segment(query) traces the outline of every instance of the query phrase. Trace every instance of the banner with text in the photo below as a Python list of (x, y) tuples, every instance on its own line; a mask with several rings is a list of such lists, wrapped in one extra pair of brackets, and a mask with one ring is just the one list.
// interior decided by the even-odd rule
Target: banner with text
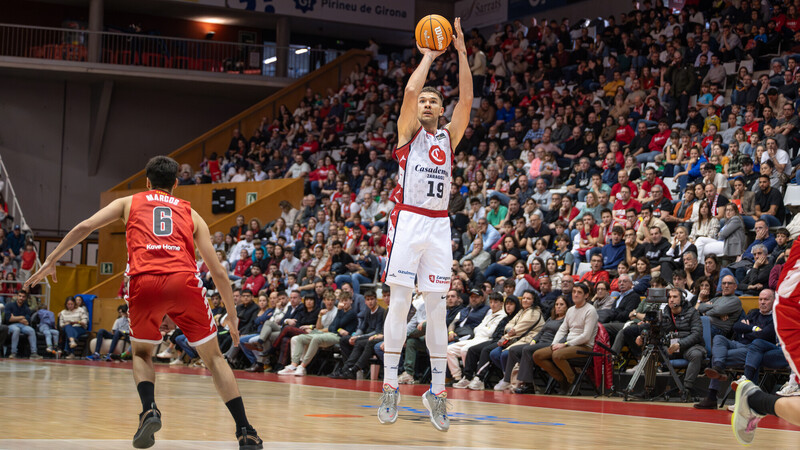
[(532, 15), (546, 10), (564, 6), (571, 3), (575, 3), (575, 0), (570, 1), (568, 0), (508, 0), (509, 4), (508, 9), (508, 16), (509, 20), (513, 20), (519, 18)]
[(206, 5), (299, 17), (301, 17), (370, 26), (413, 31), (415, 25), (414, 20), (414, 1), (403, 2), (380, 0), (172, 0)]
[(462, 0), (455, 3), (455, 17), (461, 17), (462, 21), (462, 28), (466, 31), (472, 28), (480, 28), (493, 25), (507, 21), (508, 13), (508, 0)]

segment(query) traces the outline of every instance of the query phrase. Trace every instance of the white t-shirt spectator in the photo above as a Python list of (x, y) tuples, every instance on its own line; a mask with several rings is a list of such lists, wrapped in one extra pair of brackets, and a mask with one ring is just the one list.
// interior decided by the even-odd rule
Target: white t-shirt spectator
[(308, 163), (304, 162), (301, 164), (293, 163), (289, 168), (287, 172), (287, 178), (299, 178), (305, 174), (308, 174), (310, 171), (310, 167)]
[(252, 241), (248, 242), (244, 239), (240, 239), (231, 249), (228, 258), (228, 262), (230, 263), (230, 267), (235, 267), (236, 263), (240, 257), (240, 253), (242, 249), (246, 249), (250, 256), (255, 248), (255, 247)]
[[(776, 160), (781, 164), (785, 164), (783, 172), (787, 175), (791, 175), (792, 167), (788, 153), (785, 150), (779, 149), (776, 152)], [(763, 164), (770, 159), (769, 152), (763, 152), (761, 160), (761, 164)]]
[(230, 178), (230, 182), (243, 182), (247, 180), (247, 176), (246, 173), (237, 173)]
[(360, 213), (362, 220), (362, 222), (371, 223), (375, 220), (375, 217), (378, 213), (378, 204), (373, 201), (368, 207), (363, 205), (360, 209)]
[(292, 272), (297, 273), (301, 263), (299, 259), (295, 257), (293, 253), (287, 253), (287, 257), (282, 260), (279, 267), (280, 271), (285, 275), (287, 275)]

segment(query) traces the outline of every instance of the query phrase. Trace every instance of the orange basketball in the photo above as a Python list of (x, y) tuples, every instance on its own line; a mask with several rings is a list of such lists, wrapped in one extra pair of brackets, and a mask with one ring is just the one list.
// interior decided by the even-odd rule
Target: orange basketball
[(453, 34), (453, 30), (449, 21), (442, 16), (433, 14), (423, 17), (418, 23), (415, 30), (415, 38), (420, 47), (427, 48), (438, 51), (443, 50), (449, 46), (452, 40)]

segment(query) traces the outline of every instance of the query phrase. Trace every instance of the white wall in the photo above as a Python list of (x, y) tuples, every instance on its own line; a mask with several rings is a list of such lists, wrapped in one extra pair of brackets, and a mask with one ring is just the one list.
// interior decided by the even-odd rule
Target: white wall
[(0, 74), (0, 145), (8, 150), (1, 155), (11, 175), (11, 182), (18, 195), (27, 222), (37, 233), (50, 234), (66, 231), (98, 208), (101, 193), (140, 170), (148, 159), (157, 154), (167, 154), (261, 99), (233, 98), (220, 94), (196, 93), (122, 84), (115, 84), (97, 176), (88, 176), (88, 157), (91, 99), (91, 85), (84, 82), (25, 78)]

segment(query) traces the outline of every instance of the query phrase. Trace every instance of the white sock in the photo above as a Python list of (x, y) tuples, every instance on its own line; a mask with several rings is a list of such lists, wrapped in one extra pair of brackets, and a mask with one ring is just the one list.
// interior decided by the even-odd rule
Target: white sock
[(384, 326), (384, 344), (385, 349), (384, 360), (384, 383), (388, 384), (394, 388), (398, 388), (398, 381), (397, 383), (400, 354), (404, 345), (406, 337), (407, 316), (411, 306), (413, 289), (409, 287), (395, 285), (391, 285), (391, 301), (389, 305), (389, 310), (386, 316)]
[(392, 388), (397, 389), (398, 387), (398, 372), (400, 357), (400, 353), (384, 353), (384, 384), (389, 384)]
[(426, 309), (426, 343), (430, 357), (432, 378), (431, 383), (431, 391), (437, 395), (445, 390), (445, 378), (447, 365), (446, 358), (447, 342), (446, 307), (446, 292), (424, 292), (423, 297)]

